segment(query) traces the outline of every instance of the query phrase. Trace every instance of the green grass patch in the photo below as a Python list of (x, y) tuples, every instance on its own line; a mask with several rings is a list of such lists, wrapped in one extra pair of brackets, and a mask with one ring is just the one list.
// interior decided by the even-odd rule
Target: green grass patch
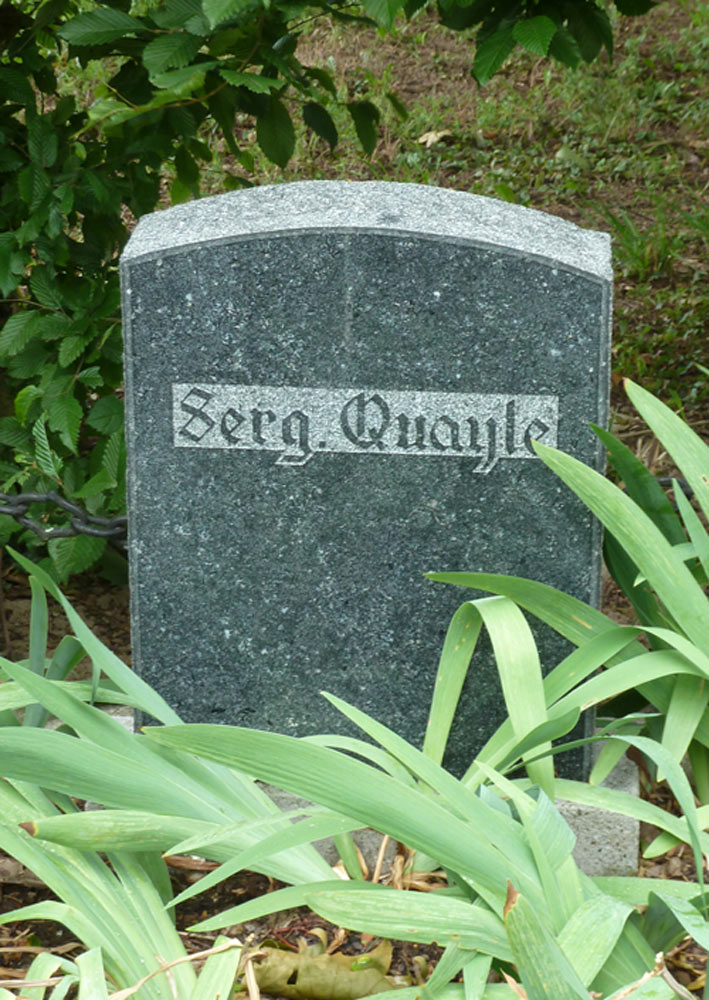
[(369, 158), (358, 147), (350, 114), (333, 100), (330, 110), (341, 138), (335, 152), (302, 125), (296, 154), (285, 169), (276, 168), (255, 148), (253, 119), (237, 120), (237, 142), (250, 153), (240, 161), (219, 155), (204, 178), (204, 190), (213, 193), (245, 183), (273, 183), (306, 179), (389, 180), (439, 185), (504, 199), (552, 213), (612, 233), (616, 281), (614, 345), (614, 385), (627, 375), (698, 420), (709, 396), (709, 383), (700, 366), (709, 364), (707, 282), (709, 127), (709, 7), (695, 0), (670, 5), (660, 5), (644, 18), (616, 21), (616, 55), (572, 72), (518, 52), (486, 88), (480, 89), (470, 75), (473, 53), (470, 39), (441, 27), (426, 11), (409, 22), (398, 22), (391, 34), (351, 27), (330, 29), (318, 22), (301, 39), (299, 53), (305, 62), (328, 65), (349, 101), (373, 100), (382, 111), (377, 147)]

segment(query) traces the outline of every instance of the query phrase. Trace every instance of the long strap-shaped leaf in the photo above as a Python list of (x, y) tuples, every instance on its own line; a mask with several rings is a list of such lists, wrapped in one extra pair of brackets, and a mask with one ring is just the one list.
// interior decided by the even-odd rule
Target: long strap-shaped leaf
[[(440, 763), (462, 687), (462, 683), (475, 650), (482, 622), (485, 626), (491, 641), (505, 702), (513, 733), (520, 740), (534, 727), (545, 721), (546, 708), (540, 663), (535, 640), (525, 619), (516, 604), (504, 597), (480, 599), (463, 605), (454, 616), (446, 638), (438, 670), (423, 751)], [(530, 777), (553, 798), (553, 766), (550, 757), (527, 765)]]
[(176, 723), (180, 721), (179, 717), (162, 698), (144, 681), (136, 674), (128, 669), (117, 656), (107, 649), (85, 624), (48, 574), (38, 566), (8, 547), (13, 558), (53, 596), (61, 605), (77, 637), (84, 647), (87, 653), (106, 674), (139, 701), (143, 710), (164, 723)]
[[(469, 820), (464, 822), (430, 797), (405, 786), (374, 768), (336, 752), (283, 735), (233, 727), (200, 724), (176, 727), (148, 728), (145, 733), (152, 739), (250, 772), (257, 777), (356, 819), (438, 859), (440, 863), (461, 874), (494, 910), (501, 911), (509, 862), (504, 855), (504, 843), (491, 846), (484, 823), (478, 827)], [(540, 900), (540, 890), (534, 866), (530, 863), (529, 871), (521, 872), (531, 898)], [(357, 788), (356, 797), (349, 794), (351, 788)]]
[(510, 885), (507, 903), (505, 907), (505, 924), (515, 963), (519, 970), (528, 1000), (589, 1000), (589, 994), (564, 953), (542, 921), (530, 902)]
[(534, 447), (537, 454), (577, 495), (622, 545), (653, 588), (668, 611), (690, 639), (701, 648), (709, 648), (709, 604), (702, 589), (677, 553), (651, 519), (628, 497), (618, 488), (594, 470), (567, 455), (537, 443)]
[(641, 387), (626, 379), (624, 385), (630, 400), (673, 459), (694, 492), (705, 515), (709, 519), (709, 448), (699, 437), (679, 416)]

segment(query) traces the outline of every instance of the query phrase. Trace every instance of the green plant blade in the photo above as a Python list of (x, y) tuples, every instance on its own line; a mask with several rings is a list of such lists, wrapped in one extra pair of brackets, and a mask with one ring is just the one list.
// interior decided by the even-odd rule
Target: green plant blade
[(482, 618), (472, 602), (466, 602), (455, 613), (448, 627), (438, 667), (424, 740), (423, 752), (437, 763), (441, 764), (463, 685), (476, 644), (482, 623)]
[(192, 926), (189, 930), (209, 932), (260, 918), (267, 915), (305, 905), (305, 895), (313, 890), (324, 891), (376, 891), (382, 886), (366, 882), (344, 881), (340, 879), (331, 879), (327, 881), (287, 887), (247, 901), (230, 908), (217, 915), (204, 920)]
[[(24, 687), (13, 681), (8, 681), (0, 684), (0, 711), (20, 709), (37, 701), (27, 691)], [(115, 690), (113, 687), (100, 686), (95, 693), (97, 702), (104, 705), (118, 704), (133, 707), (139, 707), (131, 697)], [(60, 689), (68, 692), (78, 699), (87, 702), (91, 700), (94, 692), (92, 683), (87, 681), (53, 681)]]
[(531, 612), (577, 646), (582, 646), (591, 639), (612, 628), (614, 623), (599, 611), (587, 604), (548, 585), (518, 577), (476, 572), (431, 572), (424, 575), (431, 580), (503, 595), (508, 597), (521, 607)]
[[(567, 779), (557, 779), (557, 794), (559, 798), (583, 805), (618, 813), (649, 823), (671, 834), (683, 842), (689, 842), (689, 831), (684, 819), (672, 815), (662, 809), (631, 794), (602, 786), (591, 786), (583, 782), (578, 782)], [(699, 839), (705, 853), (709, 851), (709, 835), (701, 832)], [(622, 738), (630, 740), (627, 736)]]
[(665, 879), (618, 876), (597, 876), (592, 878), (592, 882), (603, 892), (617, 899), (628, 903), (634, 906), (648, 906), (652, 892), (659, 892), (670, 895), (674, 898), (690, 900), (696, 898), (700, 889), (699, 885), (694, 882), (683, 882)]
[(487, 839), (495, 844), (504, 843), (509, 862), (514, 865), (516, 870), (528, 862), (529, 856), (518, 825), (506, 816), (490, 808), (445, 770), (396, 734), (364, 713), (336, 697), (326, 693), (325, 697), (340, 711), (370, 736), (379, 742), (415, 775), (442, 798), (449, 809), (471, 824), (473, 830), (486, 832)]
[(463, 970), (464, 994), (464, 1000), (483, 1000), (491, 965), (491, 957), (479, 954), (474, 956), (468, 961)]
[[(470, 821), (464, 822), (431, 798), (404, 786), (364, 763), (347, 758), (334, 751), (304, 743), (283, 735), (223, 726), (190, 725), (147, 729), (146, 734), (160, 743), (181, 748), (216, 761), (249, 770), (261, 779), (359, 820), (366, 825), (437, 858), (440, 862), (467, 879), (494, 909), (501, 909), (502, 889), (511, 863), (503, 857), (504, 844), (499, 844), (500, 852), (490, 844), (485, 830), (476, 833)], [(519, 871), (533, 898), (538, 898), (539, 888), (533, 870)], [(349, 795), (350, 788), (357, 788), (357, 797)]]
[(214, 942), (214, 949), (222, 948), (226, 950), (210, 955), (201, 970), (197, 985), (188, 1000), (227, 1000), (230, 996), (237, 972), (242, 951), (241, 944), (237, 941), (220, 935)]
[[(72, 697), (71, 692), (8, 661), (0, 660), (7, 674), (13, 677), (54, 714), (72, 726), (84, 739), (80, 742), (56, 733), (37, 734), (37, 741), (31, 748), (27, 742), (24, 750), (32, 756), (23, 761), (25, 780), (43, 780), (50, 773), (56, 777), (56, 790), (85, 797), (107, 806), (153, 811), (165, 815), (175, 814), (222, 824), (227, 816), (237, 820), (280, 815), (279, 811), (269, 798), (247, 777), (224, 771), (224, 778), (215, 766), (159, 746), (126, 731), (116, 720)], [(302, 847), (295, 853), (273, 860), (270, 874), (288, 881), (319, 879), (329, 875), (329, 866), (314, 849)], [(56, 751), (62, 754), (63, 768), (47, 771), (41, 764), (43, 735), (55, 742), (46, 746), (46, 754)], [(105, 753), (104, 766), (92, 774), (85, 761), (99, 761)], [(9, 763), (4, 773), (14, 773)], [(0, 759), (5, 747), (0, 746)]]
[(543, 923), (532, 905), (510, 885), (504, 919), (510, 945), (528, 1000), (549, 1000), (550, 996), (557, 1000), (588, 1000), (588, 993), (566, 956)]
[(545, 912), (551, 932), (557, 934), (583, 900), (575, 866), (570, 870), (565, 865), (571, 854), (575, 843), (575, 835), (543, 790), (539, 791), (536, 801), (515, 784), (480, 762), (481, 768), (489, 780), (516, 808), (529, 841), (544, 892)]
[[(685, 755), (698, 725), (705, 713), (709, 702), (709, 691), (706, 678), (694, 678), (685, 675), (676, 677), (663, 728), (662, 745), (676, 762), (681, 762)], [(656, 780), (661, 781), (665, 775), (660, 769)]]
[(360, 823), (332, 813), (309, 816), (296, 824), (288, 824), (286, 830), (279, 830), (265, 837), (250, 847), (225, 861), (218, 869), (209, 873), (192, 886), (186, 889), (175, 898), (171, 905), (176, 905), (218, 884), (228, 877), (257, 863), (261, 863), (272, 855), (291, 847), (313, 842), (327, 837), (349, 832), (360, 827)]
[(151, 687), (123, 664), (119, 658), (104, 646), (84, 623), (66, 599), (50, 576), (38, 566), (10, 548), (7, 548), (11, 555), (33, 579), (37, 580), (61, 605), (79, 641), (96, 666), (136, 700), (144, 711), (163, 723), (179, 723), (179, 717)]
[(334, 749), (346, 750), (373, 763), (399, 781), (412, 787), (416, 787), (416, 780), (407, 769), (394, 757), (379, 747), (352, 737), (340, 736), (332, 734), (301, 737), (304, 741)]
[[(635, 637), (640, 635), (642, 630), (609, 624), (609, 628), (591, 638), (568, 656), (544, 678), (543, 684), (546, 702), (550, 707), (601, 666), (608, 663), (624, 663), (625, 659), (621, 655), (627, 647), (642, 654), (646, 653), (645, 648), (635, 641)], [(514, 741), (511, 725), (508, 719), (498, 729), (477, 755), (479, 759), (495, 767), (500, 767), (502, 761), (506, 761), (517, 745), (524, 744), (528, 737), (521, 741)], [(479, 783), (480, 777), (472, 763), (462, 780), (471, 787)], [(556, 704), (551, 724), (555, 727), (563, 716)], [(530, 581), (533, 593), (537, 585)]]
[(587, 900), (576, 910), (558, 936), (557, 941), (562, 950), (569, 958), (577, 974), (585, 986), (589, 986), (603, 967), (620, 938), (627, 919), (633, 908), (630, 904), (624, 903), (605, 895), (599, 895)]
[(106, 981), (106, 974), (100, 948), (94, 948), (82, 954), (77, 958), (76, 963), (80, 973), (78, 1000), (108, 1000), (108, 991)]
[(686, 931), (701, 948), (709, 949), (709, 922), (691, 900), (667, 894), (658, 890), (655, 895), (665, 904)]
[(626, 379), (625, 384), (626, 393), (637, 410), (674, 460), (695, 494), (705, 517), (709, 518), (709, 448), (689, 426), (675, 413), (644, 389)]
[(709, 648), (709, 620), (706, 597), (683, 561), (651, 519), (624, 493), (594, 470), (573, 458), (539, 444), (534, 445), (536, 453), (579, 497), (621, 544), (646, 578), (668, 611), (690, 639), (701, 648)]
[(624, 483), (628, 494), (645, 512), (654, 522), (673, 546), (685, 541), (681, 523), (665, 492), (655, 477), (630, 449), (611, 433), (592, 424), (592, 428), (608, 452), (612, 464)]
[[(475, 605), (485, 624), (492, 644), (505, 702), (514, 734), (519, 741), (535, 726), (545, 721), (546, 707), (540, 663), (535, 641), (526, 620), (517, 606), (507, 598), (499, 596), (476, 601)], [(531, 752), (524, 752), (522, 756), (531, 780), (543, 788), (552, 800), (554, 795), (554, 775), (551, 757), (530, 762)], [(538, 750), (550, 749), (550, 744), (544, 744)]]
[(675, 499), (693, 548), (693, 552), (699, 560), (705, 575), (709, 575), (709, 535), (697, 514), (675, 479), (673, 481)]
[[(26, 831), (36, 838), (79, 850), (120, 851), (135, 853), (166, 850), (180, 839), (188, 836), (199, 839), (206, 837), (214, 830), (223, 829), (213, 824), (172, 815), (164, 816), (146, 811), (103, 809), (67, 815), (52, 816), (28, 821), (25, 825)], [(223, 853), (231, 855), (233, 847), (225, 847)]]
[(316, 912), (336, 925), (383, 937), (427, 943), (435, 942), (444, 947), (450, 943), (457, 943), (463, 948), (479, 951), (504, 960), (512, 959), (502, 922), (499, 917), (480, 906), (433, 894), (408, 893), (378, 885), (378, 891), (335, 891), (315, 888), (304, 892), (305, 902)]

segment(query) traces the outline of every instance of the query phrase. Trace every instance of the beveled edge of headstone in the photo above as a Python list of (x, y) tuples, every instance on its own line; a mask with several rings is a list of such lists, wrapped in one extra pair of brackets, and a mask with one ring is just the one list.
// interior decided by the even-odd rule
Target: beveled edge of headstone
[(303, 181), (240, 190), (179, 205), (142, 217), (122, 254), (122, 263), (181, 250), (191, 245), (206, 245), (262, 235), (328, 230), (408, 233), (472, 242), (536, 257), (611, 282), (610, 235), (581, 227), (541, 211), (470, 193), (424, 185), (383, 181)]

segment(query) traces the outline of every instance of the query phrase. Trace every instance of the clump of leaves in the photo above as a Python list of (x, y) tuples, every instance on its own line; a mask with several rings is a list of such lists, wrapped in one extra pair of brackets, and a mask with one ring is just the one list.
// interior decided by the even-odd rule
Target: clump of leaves
[[(365, 93), (355, 100), (339, 92), (328, 69), (302, 65), (296, 52), (300, 33), (314, 16), (350, 25), (364, 22), (390, 28), (400, 11), (411, 17), (423, 4), (417, 0), (367, 0), (354, 8), (335, 2), (236, 0), (161, 0), (137, 7), (121, 0), (78, 10), (73, 0), (3, 2), (0, 35), (0, 172), (3, 184), (0, 202), (0, 362), (5, 366), (0, 395), (0, 488), (42, 494), (54, 489), (85, 506), (91, 515), (110, 516), (123, 512), (125, 501), (121, 332), (117, 263), (131, 220), (157, 207), (165, 176), (173, 203), (199, 195), (202, 170), (214, 153), (204, 136), (221, 136), (234, 164), (222, 179), (226, 189), (252, 184), (253, 153), (236, 142), (233, 124), (238, 113), (255, 121), (255, 141), (272, 162), (284, 169), (293, 154), (296, 138), (293, 116), (332, 149), (339, 139), (332, 108), (344, 107), (354, 132), (368, 154), (378, 141), (379, 110)], [(590, 0), (547, 3), (543, 16), (531, 0), (502, 8), (491, 0), (468, 3), (440, 0), (441, 21), (458, 30), (477, 25), (477, 52), (470, 68), (481, 84), (490, 78), (516, 46), (572, 65), (612, 48), (612, 27), (606, 11)], [(51, 541), (48, 564), (58, 579), (88, 567), (106, 552), (106, 538), (85, 536)], [(92, 82), (86, 103), (67, 90), (63, 79), (77, 62), (86, 71), (100, 64), (100, 82)], [(615, 0), (620, 13), (640, 14), (652, 5), (646, 0)], [(9, 518), (0, 518), (0, 542), (19, 529)], [(33, 512), (51, 524), (52, 509), (44, 505)], [(38, 544), (27, 531), (22, 543)]]

